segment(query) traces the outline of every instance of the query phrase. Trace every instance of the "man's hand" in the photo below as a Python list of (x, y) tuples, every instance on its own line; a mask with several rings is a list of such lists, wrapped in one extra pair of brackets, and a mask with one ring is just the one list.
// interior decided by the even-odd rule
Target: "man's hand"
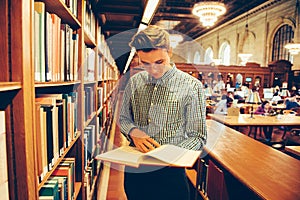
[(153, 139), (149, 137), (146, 133), (136, 128), (132, 130), (131, 129), (130, 136), (134, 143), (134, 144), (140, 151), (145, 153), (150, 151), (161, 145)]

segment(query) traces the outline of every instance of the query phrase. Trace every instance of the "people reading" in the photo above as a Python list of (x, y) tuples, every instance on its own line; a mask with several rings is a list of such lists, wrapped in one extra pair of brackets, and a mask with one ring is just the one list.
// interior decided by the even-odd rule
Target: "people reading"
[[(261, 105), (255, 110), (254, 114), (257, 114), (266, 115), (272, 112), (272, 107), (269, 101), (263, 101)], [(263, 129), (266, 141), (266, 142), (270, 142), (272, 138), (273, 126), (264, 126)]]
[(222, 98), (223, 99), (219, 101), (216, 105), (215, 111), (214, 114), (227, 114), (227, 112), (228, 108), (232, 106), (233, 102), (233, 98), (229, 97), (230, 96), (223, 95)]
[[(129, 80), (124, 91), (120, 114), (120, 130), (126, 137), (130, 141), (130, 145), (134, 146), (142, 152), (148, 152), (164, 144), (171, 144), (188, 149), (195, 150), (201, 150), (206, 142), (207, 135), (205, 98), (202, 83), (194, 77), (177, 69), (170, 59), (172, 52), (170, 45), (169, 34), (164, 30), (156, 26), (149, 26), (135, 35), (131, 41), (130, 46), (135, 48), (142, 67), (145, 70), (132, 76)], [(124, 187), (128, 200), (139, 199), (148, 200), (159, 199), (163, 200), (170, 199), (189, 199), (189, 188), (184, 168), (176, 167), (160, 167), (156, 166), (140, 165), (137, 169), (129, 166), (125, 166), (124, 183)]]
[(300, 105), (297, 101), (296, 94), (293, 94), (290, 98), (286, 98), (285, 100), (286, 110), (290, 110), (297, 109), (299, 106), (300, 108)]

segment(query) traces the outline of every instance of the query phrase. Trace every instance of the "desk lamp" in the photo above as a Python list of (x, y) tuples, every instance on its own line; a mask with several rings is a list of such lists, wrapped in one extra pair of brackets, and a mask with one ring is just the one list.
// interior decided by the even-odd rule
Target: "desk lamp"
[(261, 100), (258, 92), (256, 91), (254, 91), (250, 93), (247, 97), (245, 101), (247, 103), (252, 104), (251, 109), (250, 115), (251, 114), (250, 118), (254, 118), (253, 115), (254, 111), (253, 110), (253, 104), (257, 104), (261, 103)]

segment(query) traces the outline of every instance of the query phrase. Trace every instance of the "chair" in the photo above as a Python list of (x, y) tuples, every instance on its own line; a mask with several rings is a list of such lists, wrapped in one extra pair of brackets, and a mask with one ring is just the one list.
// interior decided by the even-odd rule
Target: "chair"
[[(292, 110), (283, 110), (283, 114), (286, 114), (284, 115), (289, 114), (296, 114), (296, 112)], [(282, 139), (284, 139), (287, 131), (288, 131), (288, 127), (286, 126), (284, 126), (284, 132), (282, 136)]]
[(259, 135), (262, 136), (263, 131), (261, 126), (249, 126), (250, 130), (249, 128), (248, 136), (250, 136), (252, 132), (252, 129), (254, 129), (254, 139), (256, 139), (257, 133), (259, 129), (259, 132), (260, 130)]
[(240, 112), (240, 108), (236, 107), (231, 107), (227, 109), (227, 116), (239, 116)]

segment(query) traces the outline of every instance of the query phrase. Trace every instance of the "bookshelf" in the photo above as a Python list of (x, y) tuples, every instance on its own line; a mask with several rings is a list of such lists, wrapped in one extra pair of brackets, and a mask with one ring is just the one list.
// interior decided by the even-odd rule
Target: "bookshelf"
[[(57, 192), (71, 194), (74, 199), (94, 199), (93, 195), (101, 174), (101, 162), (93, 159), (95, 155), (106, 150), (107, 143), (117, 97), (119, 72), (109, 50), (101, 31), (101, 27), (93, 11), (92, 2), (88, 0), (41, 0), (37, 1), (31, 0), (5, 0), (0, 3), (1, 15), (0, 19), (1, 35), (1, 47), (0, 56), (2, 63), (0, 77), (0, 112), (5, 116), (0, 123), (5, 123), (7, 167), (4, 171), (7, 175), (8, 191), (10, 199), (39, 199), (40, 192), (48, 185), (53, 183), (51, 179), (58, 170), (67, 168), (73, 174), (64, 178), (71, 180), (72, 192), (64, 192), (64, 184), (58, 184)], [(44, 27), (40, 29), (40, 22), (45, 22)], [(38, 11), (36, 5), (41, 6)], [(46, 160), (39, 159), (44, 156)], [(42, 13), (44, 18), (40, 18)], [(52, 22), (51, 26), (47, 22)]]

